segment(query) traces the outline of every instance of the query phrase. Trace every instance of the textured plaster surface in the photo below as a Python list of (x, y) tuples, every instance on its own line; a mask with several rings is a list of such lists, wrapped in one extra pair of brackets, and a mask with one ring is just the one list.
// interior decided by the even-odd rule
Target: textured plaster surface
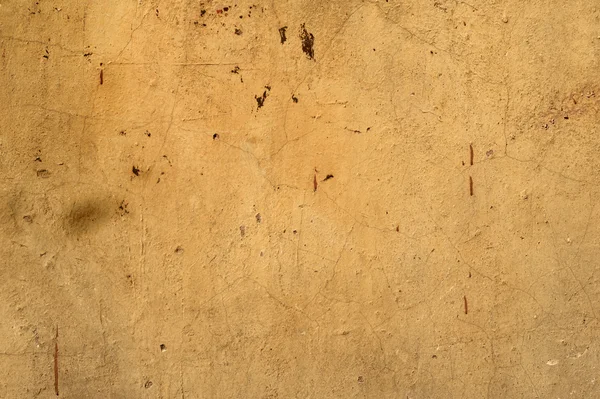
[(595, 1), (305, 0), (242, 1), (132, 0), (2, 0), (0, 12), (0, 398), (374, 398), (599, 398), (600, 326), (600, 4)]

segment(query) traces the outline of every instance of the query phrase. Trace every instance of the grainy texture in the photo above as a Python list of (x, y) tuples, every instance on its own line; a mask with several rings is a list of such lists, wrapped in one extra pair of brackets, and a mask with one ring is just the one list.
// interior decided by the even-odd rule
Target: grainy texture
[(218, 2), (125, 0), (4, 0), (0, 9), (0, 398), (53, 398), (109, 398), (600, 398), (599, 368), (600, 230), (600, 4), (594, 1), (304, 0)]

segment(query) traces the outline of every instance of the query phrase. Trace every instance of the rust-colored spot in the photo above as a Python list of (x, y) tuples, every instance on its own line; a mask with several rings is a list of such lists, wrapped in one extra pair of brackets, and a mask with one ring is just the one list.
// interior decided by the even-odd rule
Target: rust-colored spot
[(470, 165), (473, 165), (474, 163), (474, 152), (472, 144), (469, 145), (470, 149)]
[(55, 340), (54, 357), (54, 384), (55, 392), (56, 396), (59, 396), (59, 384), (58, 357), (58, 325), (56, 328)]

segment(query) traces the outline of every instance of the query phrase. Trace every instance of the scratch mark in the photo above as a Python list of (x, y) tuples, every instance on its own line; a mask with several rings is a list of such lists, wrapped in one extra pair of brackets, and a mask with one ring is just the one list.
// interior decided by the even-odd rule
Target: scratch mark
[(316, 192), (318, 187), (318, 185), (316, 173), (314, 175), (313, 184), (314, 192)]
[(100, 85), (103, 85), (103, 70), (100, 70), (100, 76), (99, 74), (100, 80)]
[(54, 357), (54, 384), (55, 392), (56, 396), (59, 396), (59, 381), (58, 360), (58, 325), (56, 328), (55, 340)]
[(468, 304), (466, 296), (463, 296), (464, 302), (464, 313), (467, 314), (468, 314)]
[(470, 196), (473, 196), (474, 195), (473, 184), (473, 180), (471, 176), (469, 176), (469, 182), (470, 192)]
[(469, 145), (470, 151), (470, 165), (472, 166), (474, 163), (474, 153), (472, 144)]

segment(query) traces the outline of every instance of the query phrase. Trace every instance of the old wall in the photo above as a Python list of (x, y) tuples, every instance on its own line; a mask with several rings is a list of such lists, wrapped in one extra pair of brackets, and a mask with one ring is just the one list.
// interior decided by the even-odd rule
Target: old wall
[(286, 0), (229, 2), (176, 0), (2, 0), (0, 12), (0, 398), (364, 398), (598, 398), (600, 266), (600, 130), (600, 4), (592, 0), (472, 0), (468, 2), (445, 0)]

